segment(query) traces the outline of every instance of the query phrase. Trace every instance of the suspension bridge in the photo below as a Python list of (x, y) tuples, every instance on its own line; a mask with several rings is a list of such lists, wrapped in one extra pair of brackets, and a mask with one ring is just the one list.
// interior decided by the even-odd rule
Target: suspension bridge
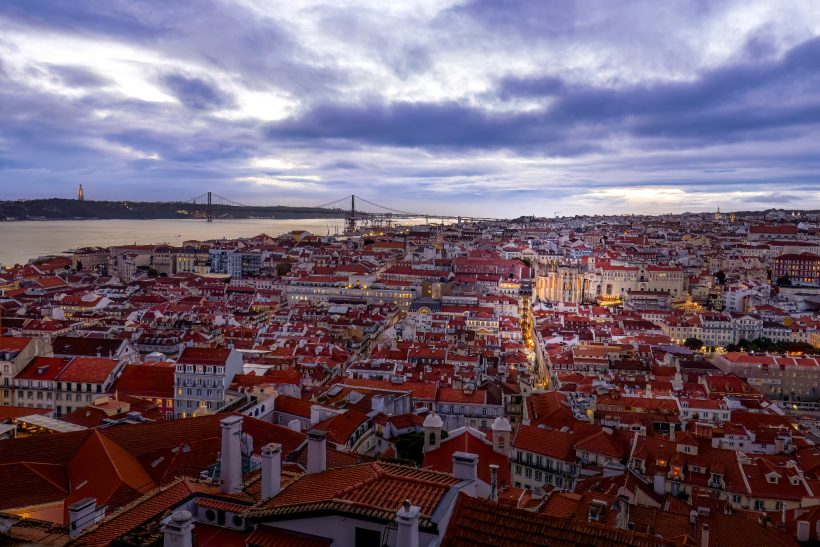
[[(364, 224), (371, 226), (389, 226), (402, 220), (413, 219), (423, 219), (434, 222), (455, 221), (459, 223), (493, 221), (498, 219), (461, 216), (454, 216), (406, 211), (378, 204), (356, 195), (350, 195), (333, 201), (310, 207), (297, 207), (292, 209), (304, 209), (305, 211), (326, 210), (328, 217), (345, 218), (345, 232), (355, 232), (359, 225)], [(183, 202), (193, 204), (202, 207), (205, 221), (211, 222), (215, 219), (228, 218), (239, 208), (246, 210), (261, 210), (279, 206), (255, 206), (243, 204), (229, 199), (212, 192), (207, 192)]]

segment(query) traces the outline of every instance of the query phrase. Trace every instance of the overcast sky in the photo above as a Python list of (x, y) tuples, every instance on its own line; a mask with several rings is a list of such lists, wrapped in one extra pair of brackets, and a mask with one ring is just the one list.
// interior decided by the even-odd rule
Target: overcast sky
[(82, 182), (90, 199), (182, 200), (209, 190), (243, 203), (315, 205), (353, 193), (393, 207), (422, 212), (513, 215), (753, 209), (772, 207), (820, 207), (820, 4), (819, 0), (572, 1), (566, 0), (391, 1), (135, 0), (1, 0), (0, 5), (0, 199), (74, 195)]

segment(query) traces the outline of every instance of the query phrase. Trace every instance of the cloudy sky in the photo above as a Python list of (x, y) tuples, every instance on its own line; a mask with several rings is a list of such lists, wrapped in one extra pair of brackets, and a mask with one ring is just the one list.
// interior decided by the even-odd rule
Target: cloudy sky
[(816, 0), (569, 1), (497, 0), (457, 1), (165, 0), (1, 0), (0, 5), (0, 199), (73, 195), (81, 181), (91, 199), (185, 199), (210, 190), (242, 203), (315, 205), (353, 193), (402, 210), (491, 215), (645, 212), (782, 207), (820, 207), (820, 3)]

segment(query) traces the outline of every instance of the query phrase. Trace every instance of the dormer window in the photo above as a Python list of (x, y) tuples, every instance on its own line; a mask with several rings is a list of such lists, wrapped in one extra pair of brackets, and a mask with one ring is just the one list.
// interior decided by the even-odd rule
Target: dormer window
[(796, 486), (797, 485), (799, 484), (800, 480), (798, 476), (792, 476), (790, 479), (791, 484)]
[(588, 521), (599, 522), (602, 512), (603, 506), (602, 502), (596, 500), (589, 506), (588, 517)]
[(660, 467), (664, 467), (667, 465), (667, 461), (664, 459), (657, 459), (656, 461), (656, 465)]
[(768, 482), (773, 484), (777, 484), (779, 480), (779, 476), (776, 472), (772, 472), (766, 475), (767, 481)]

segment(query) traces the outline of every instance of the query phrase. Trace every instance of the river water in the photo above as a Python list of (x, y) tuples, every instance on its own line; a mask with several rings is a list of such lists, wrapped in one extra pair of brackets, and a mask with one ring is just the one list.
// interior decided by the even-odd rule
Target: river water
[(88, 220), (0, 222), (0, 265), (8, 266), (25, 263), (34, 258), (45, 255), (60, 254), (77, 247), (165, 243), (178, 246), (187, 240), (203, 240), (221, 238), (251, 237), (263, 233), (274, 236), (294, 230), (306, 230), (317, 235), (334, 234), (336, 229), (342, 232), (344, 219), (272, 219), (220, 220), (209, 223), (202, 220), (176, 219), (162, 220)]

